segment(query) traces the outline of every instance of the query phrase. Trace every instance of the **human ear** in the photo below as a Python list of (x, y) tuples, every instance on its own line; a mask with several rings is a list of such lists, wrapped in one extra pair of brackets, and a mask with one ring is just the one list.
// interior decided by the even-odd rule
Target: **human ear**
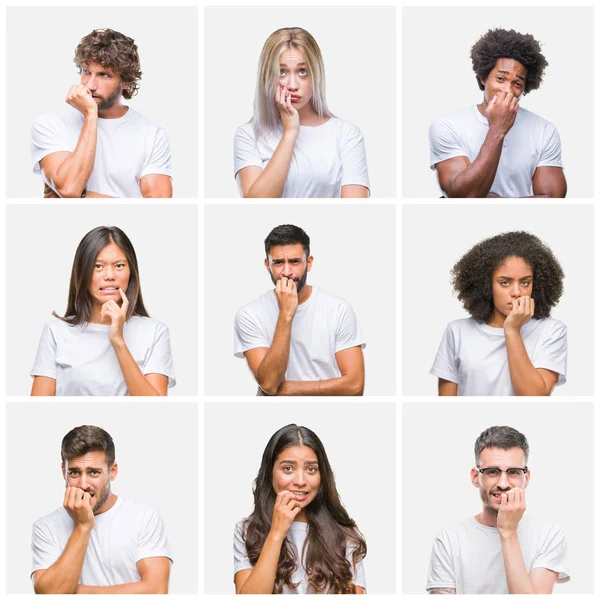
[(118, 473), (118, 465), (115, 461), (111, 467), (110, 470), (110, 480), (112, 483), (116, 477)]
[(474, 487), (478, 488), (480, 487), (479, 482), (479, 472), (474, 466), (471, 470), (470, 474), (472, 483)]

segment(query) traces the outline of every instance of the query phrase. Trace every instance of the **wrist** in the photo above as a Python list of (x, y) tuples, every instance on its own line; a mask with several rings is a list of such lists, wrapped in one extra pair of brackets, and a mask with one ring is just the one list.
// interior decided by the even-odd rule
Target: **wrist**
[(284, 129), (282, 137), (282, 139), (296, 142), (295, 141), (298, 135), (299, 131), (299, 127), (297, 128), (290, 128)]
[(282, 545), (284, 540), (286, 539), (287, 535), (277, 531), (274, 531), (271, 529), (267, 537), (272, 542), (276, 544)]
[(509, 541), (515, 539), (517, 539), (517, 533), (516, 529), (504, 529), (498, 528), (499, 536), (500, 534), (501, 541)]
[(97, 122), (98, 118), (98, 116), (97, 109), (90, 109), (84, 113), (84, 119), (89, 122)]
[(125, 343), (124, 339), (121, 334), (120, 336), (115, 336), (113, 337), (109, 336), (109, 339), (112, 345), (115, 350), (125, 347)]
[(521, 325), (517, 325), (513, 324), (506, 325), (505, 321), (504, 328), (505, 336), (520, 336), (520, 333)]
[(89, 534), (92, 530), (94, 526), (94, 522), (89, 523), (76, 523), (74, 529), (75, 529), (80, 532), (85, 534)]
[(490, 124), (489, 129), (489, 134), (491, 138), (497, 141), (503, 141), (506, 136), (508, 132), (496, 126)]

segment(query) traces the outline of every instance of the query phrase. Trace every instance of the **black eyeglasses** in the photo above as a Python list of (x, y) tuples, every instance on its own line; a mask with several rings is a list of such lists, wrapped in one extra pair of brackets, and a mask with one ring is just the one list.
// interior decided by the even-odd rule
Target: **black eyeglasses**
[(487, 468), (479, 468), (478, 470), (486, 479), (491, 480), (496, 480), (501, 477), (502, 473), (506, 473), (508, 480), (521, 480), (528, 471), (528, 467), (518, 468), (510, 468), (505, 470), (495, 467), (489, 467)]

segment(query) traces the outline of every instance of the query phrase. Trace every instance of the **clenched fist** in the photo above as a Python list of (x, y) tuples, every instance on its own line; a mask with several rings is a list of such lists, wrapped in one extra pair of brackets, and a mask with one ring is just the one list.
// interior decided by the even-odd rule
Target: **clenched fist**
[(533, 317), (534, 313), (535, 303), (533, 298), (529, 296), (523, 296), (514, 300), (513, 299), (512, 309), (511, 311), (505, 320), (503, 326), (505, 331), (512, 330), (520, 331), (521, 327)]
[(63, 506), (75, 523), (76, 526), (92, 529), (94, 525), (94, 515), (91, 506), (91, 498), (90, 494), (79, 488), (75, 487), (67, 487), (65, 491)]
[(289, 319), (293, 318), (296, 312), (298, 305), (298, 295), (296, 283), (292, 278), (281, 277), (276, 283), (275, 292), (279, 308), (280, 314)]
[(510, 130), (514, 124), (518, 110), (518, 97), (510, 92), (504, 92), (498, 91), (488, 103), (484, 110), (485, 115), (488, 121), (490, 129), (502, 134), (506, 135)]
[(66, 102), (77, 109), (85, 116), (97, 116), (98, 110), (96, 102), (93, 98), (92, 93), (87, 87), (81, 84), (74, 84), (69, 90), (65, 99)]
[(501, 494), (501, 502), (498, 513), (497, 522), (497, 529), (501, 536), (516, 534), (518, 525), (521, 520), (526, 509), (525, 494), (525, 490), (517, 487)]

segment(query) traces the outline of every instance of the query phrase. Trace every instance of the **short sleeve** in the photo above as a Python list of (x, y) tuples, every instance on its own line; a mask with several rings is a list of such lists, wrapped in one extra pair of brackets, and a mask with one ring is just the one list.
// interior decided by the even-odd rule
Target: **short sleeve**
[(535, 368), (541, 368), (553, 371), (559, 374), (557, 385), (561, 385), (566, 382), (567, 362), (567, 327), (559, 321), (554, 321), (547, 337), (542, 343), (540, 348), (536, 353), (532, 362)]
[(61, 151), (73, 152), (73, 148), (68, 143), (68, 135), (66, 131), (62, 131), (60, 121), (50, 115), (46, 114), (37, 117), (32, 125), (30, 130), (31, 158), (33, 165), (33, 171), (37, 174), (41, 174), (41, 168), (39, 162), (45, 157), (53, 153)]
[(236, 131), (234, 138), (234, 178), (241, 169), (250, 166), (254, 166), (263, 167), (263, 162), (258, 147), (252, 125), (240, 126)]
[(460, 156), (467, 156), (467, 152), (462, 148), (458, 134), (452, 126), (448, 119), (442, 117), (435, 120), (430, 127), (429, 132), (430, 158), (430, 168), (434, 170), (437, 163)]
[(57, 541), (53, 536), (48, 526), (37, 521), (33, 526), (31, 547), (33, 559), (32, 566), (32, 573), (38, 570), (46, 569), (53, 565), (61, 556), (62, 550)]
[(455, 335), (450, 323), (445, 331), (440, 344), (432, 367), (430, 370), (430, 374), (442, 379), (458, 384), (458, 365)]
[(158, 322), (154, 335), (152, 347), (148, 358), (144, 365), (143, 374), (157, 373), (168, 377), (168, 388), (175, 387), (176, 383), (170, 340), (170, 336), (168, 328), (162, 322)]
[(543, 147), (539, 162), (537, 166), (540, 167), (546, 166), (563, 167), (562, 161), (561, 142), (558, 132), (554, 126), (549, 122), (545, 124), (543, 140)]
[(246, 308), (242, 308), (236, 313), (234, 327), (234, 355), (239, 358), (244, 358), (244, 352), (256, 348), (263, 347), (270, 348), (272, 340), (268, 339), (265, 332), (255, 318), (249, 312)]
[(343, 134), (340, 141), (341, 143), (340, 154), (342, 170), (341, 181), (341, 186), (348, 185), (361, 185), (370, 190), (370, 185), (367, 164), (365, 142), (362, 134), (359, 128), (352, 124), (348, 123), (344, 123), (343, 130)]
[(358, 346), (365, 348), (366, 344), (361, 330), (352, 307), (346, 302), (342, 302), (338, 309), (335, 340), (335, 353), (351, 347)]
[(539, 551), (532, 564), (532, 570), (536, 568), (544, 568), (558, 573), (558, 583), (564, 583), (570, 580), (569, 570), (567, 564), (567, 545), (566, 536), (564, 530), (557, 526), (552, 526), (543, 540)]
[(239, 571), (246, 569), (252, 569), (253, 567), (248, 557), (246, 546), (243, 536), (243, 523), (245, 522), (241, 521), (235, 525), (233, 549), (234, 555), (234, 575)]
[(435, 538), (430, 558), (427, 579), (426, 589), (429, 590), (435, 588), (451, 588), (456, 589), (456, 582), (454, 574), (453, 563), (449, 541), (444, 532), (440, 532)]
[(140, 174), (140, 178), (150, 174), (166, 175), (172, 178), (171, 157), (171, 152), (169, 138), (164, 128), (159, 127), (156, 132), (151, 153)]
[(43, 329), (37, 351), (35, 361), (30, 373), (31, 377), (40, 376), (56, 379), (57, 375), (57, 365), (56, 360), (57, 342), (50, 324), (46, 324)]
[(157, 510), (152, 507), (146, 507), (138, 537), (138, 542), (136, 556), (136, 562), (144, 558), (159, 557), (167, 557), (173, 563), (168, 542), (165, 526)]

